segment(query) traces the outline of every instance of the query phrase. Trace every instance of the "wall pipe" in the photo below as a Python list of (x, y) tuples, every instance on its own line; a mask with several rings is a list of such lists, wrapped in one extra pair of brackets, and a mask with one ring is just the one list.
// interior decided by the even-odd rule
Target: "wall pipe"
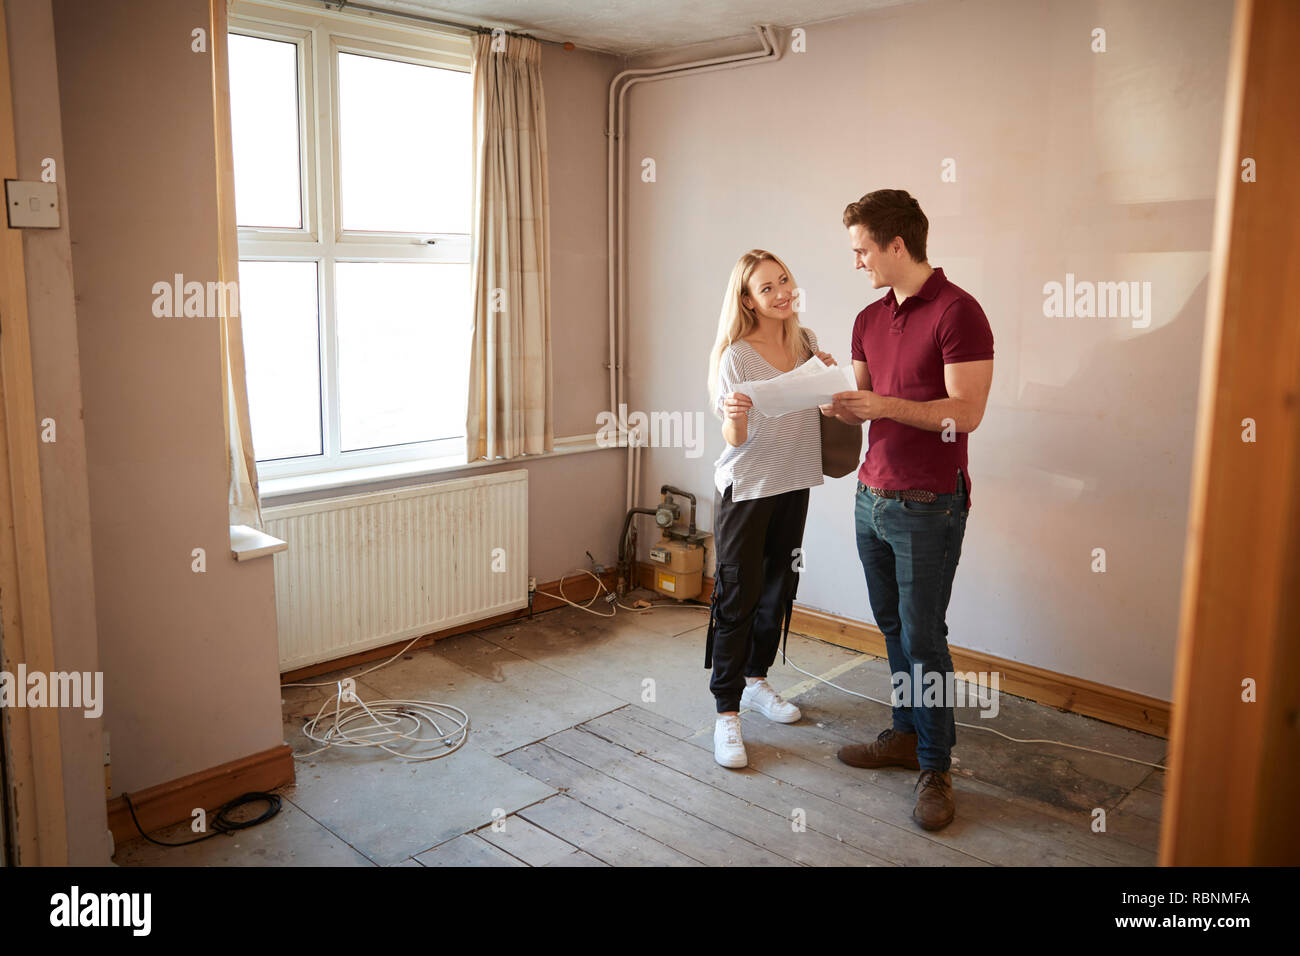
[[(771, 24), (754, 26), (762, 45), (761, 51), (706, 59), (657, 68), (625, 70), (616, 75), (610, 83), (607, 113), (607, 235), (609, 334), (609, 387), (611, 412), (617, 417), (620, 403), (625, 402), (626, 319), (626, 247), (625, 176), (626, 94), (631, 87), (639, 83), (731, 69), (759, 62), (774, 62), (783, 56)], [(630, 439), (627, 475), (627, 509), (632, 510), (639, 485), (639, 449)]]

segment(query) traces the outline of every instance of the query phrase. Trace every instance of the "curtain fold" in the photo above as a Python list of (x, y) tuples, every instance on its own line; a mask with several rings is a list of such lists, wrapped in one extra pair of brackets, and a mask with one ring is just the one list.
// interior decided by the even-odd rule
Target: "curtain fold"
[(235, 207), (226, 0), (210, 0), (210, 41), (212, 49), (214, 133), (216, 157), (218, 230), (218, 278), (222, 288), (234, 291), (219, 296), (219, 310), (223, 413), (227, 454), (229, 523), (263, 530), (258, 481), (247, 395), (242, 329), (238, 303), (238, 239)]
[(474, 38), (471, 69), (473, 86), (474, 204), (471, 268), (473, 291), (473, 323), (466, 430), (467, 460), (508, 458), (551, 451), (554, 445), (549, 280), (549, 199), (545, 109), (540, 68), (540, 44), (535, 39), (481, 33)]

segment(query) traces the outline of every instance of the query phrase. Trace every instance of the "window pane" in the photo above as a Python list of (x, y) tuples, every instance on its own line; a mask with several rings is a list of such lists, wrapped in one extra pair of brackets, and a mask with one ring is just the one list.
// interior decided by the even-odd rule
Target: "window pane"
[(240, 264), (240, 310), (245, 350), (245, 365), (254, 447), (257, 461), (322, 454), (321, 409), (317, 264), (313, 262), (272, 262), (243, 260)]
[(237, 222), (242, 226), (302, 228), (299, 149), (297, 59), (297, 44), (233, 34), (229, 35), (232, 130)]
[(342, 226), (345, 230), (428, 233), (468, 233), (470, 219), (472, 94), (469, 74), (341, 52), (338, 57)]
[(406, 263), (344, 263), (337, 264), (337, 327), (342, 450), (351, 450), (464, 436), (467, 399), (469, 334), (471, 313), (469, 266), (464, 264)]

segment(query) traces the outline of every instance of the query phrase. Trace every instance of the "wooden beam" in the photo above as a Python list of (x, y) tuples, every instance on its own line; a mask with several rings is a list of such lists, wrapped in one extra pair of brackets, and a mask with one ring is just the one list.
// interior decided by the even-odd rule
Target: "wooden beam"
[[(1235, 865), (1294, 864), (1300, 857), (1300, 827), (1293, 811), (1300, 797), (1298, 714), (1300, 710), (1300, 597), (1300, 220), (1300, 183), (1295, 160), (1300, 154), (1300, 5), (1293, 0), (1239, 0), (1235, 16), (1225, 109), (1176, 668), (1170, 762), (1162, 824), (1162, 865)], [(1253, 160), (1256, 182), (1243, 181), (1243, 160)]]
[[(0, 668), (13, 673), (20, 661), (31, 671), (49, 673), (55, 670), (38, 453), (38, 440), (27, 307), (27, 295), (21, 230), (7, 227), (7, 217), (0, 230), (0, 427)], [(25, 708), (0, 709), (4, 726), (9, 811), (15, 861), (21, 865), (67, 865), (68, 856), (58, 707)], [(18, 179), (6, 12), (0, 2), (0, 179)]]

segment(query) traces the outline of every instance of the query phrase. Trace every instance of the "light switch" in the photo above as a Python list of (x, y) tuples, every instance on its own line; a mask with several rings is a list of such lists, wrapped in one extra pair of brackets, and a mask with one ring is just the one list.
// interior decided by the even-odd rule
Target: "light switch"
[(59, 228), (58, 191), (56, 183), (5, 180), (7, 217), (9, 228)]

